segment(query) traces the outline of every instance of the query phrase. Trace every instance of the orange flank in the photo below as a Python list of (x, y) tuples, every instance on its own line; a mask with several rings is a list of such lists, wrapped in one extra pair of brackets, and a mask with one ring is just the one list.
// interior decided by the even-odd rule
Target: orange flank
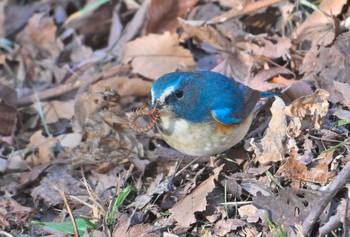
[(245, 123), (248, 126), (250, 126), (249, 120), (248, 118), (243, 121), (242, 123), (238, 124), (227, 125), (220, 122), (213, 116), (215, 123), (217, 126), (218, 132), (222, 134), (227, 134), (233, 131), (231, 130), (235, 128), (238, 126), (243, 126), (243, 128)]

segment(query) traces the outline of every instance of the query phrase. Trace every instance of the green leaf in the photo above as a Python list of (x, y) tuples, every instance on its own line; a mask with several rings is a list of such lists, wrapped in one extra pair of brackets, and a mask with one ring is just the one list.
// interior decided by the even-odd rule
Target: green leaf
[[(29, 224), (34, 225), (39, 225), (48, 227), (57, 231), (59, 231), (68, 234), (74, 234), (74, 232), (72, 222), (43, 222), (33, 221)], [(90, 227), (94, 229), (98, 228), (96, 226), (96, 225), (87, 219), (81, 218), (79, 218), (75, 220), (79, 234), (79, 235), (83, 235), (86, 231), (86, 227)]]
[(349, 121), (343, 119), (341, 120), (340, 120), (336, 122), (336, 126), (343, 126), (349, 124)]

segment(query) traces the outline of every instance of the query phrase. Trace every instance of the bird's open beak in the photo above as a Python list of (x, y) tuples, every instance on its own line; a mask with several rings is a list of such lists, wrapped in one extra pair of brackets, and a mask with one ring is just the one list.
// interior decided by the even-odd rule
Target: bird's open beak
[(160, 110), (164, 108), (163, 104), (160, 102), (158, 101), (160, 100), (155, 100), (155, 102), (151, 105), (150, 110), (152, 110), (156, 109)]

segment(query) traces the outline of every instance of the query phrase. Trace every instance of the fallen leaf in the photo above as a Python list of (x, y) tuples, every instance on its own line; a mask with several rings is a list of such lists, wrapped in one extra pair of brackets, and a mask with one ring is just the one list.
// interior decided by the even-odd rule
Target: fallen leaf
[(11, 198), (6, 198), (5, 196), (1, 196), (3, 197), (0, 197), (0, 218), (0, 228), (1, 230), (6, 229), (9, 227), (13, 226), (27, 223), (29, 218), (34, 214), (35, 214), (35, 209), (23, 206), (13, 199)]
[(315, 167), (308, 169), (306, 165), (303, 163), (295, 159), (291, 158), (289, 158), (285, 164), (279, 168), (275, 175), (278, 177), (281, 176), (285, 177), (287, 179), (295, 180), (299, 180), (307, 182), (319, 183), (323, 185), (327, 184), (334, 176), (334, 174), (329, 172), (328, 169), (328, 165), (320, 163)]
[(239, 219), (222, 219), (224, 220), (219, 220), (219, 221), (215, 223), (214, 231), (215, 233), (216, 234), (220, 236), (225, 236), (232, 231), (236, 230), (238, 228), (248, 225), (247, 223)]
[(282, 226), (284, 231), (286, 232), (286, 236), (295, 236), (291, 233), (295, 233), (290, 229), (294, 229), (295, 225), (303, 220), (307, 216), (314, 206), (314, 203), (321, 198), (320, 193), (315, 192), (311, 192), (307, 190), (297, 190), (290, 188), (286, 188), (288, 189), (281, 190), (277, 193), (269, 196), (265, 196), (260, 193), (253, 198), (253, 205), (259, 209), (265, 210), (268, 214), (270, 219), (273, 223), (277, 223)]
[(73, 195), (82, 200), (86, 199), (87, 195), (86, 189), (82, 185), (80, 181), (67, 174), (63, 173), (63, 175), (61, 170), (58, 169), (54, 171), (50, 169), (51, 176), (43, 178), (38, 186), (32, 189), (31, 195), (35, 202), (43, 201), (48, 207), (60, 205), (63, 205), (63, 200), (58, 190), (62, 191), (67, 195)]
[(336, 17), (342, 13), (343, 7), (347, 4), (347, 0), (322, 0), (319, 6), (319, 11), (315, 11), (300, 25), (295, 29), (294, 34), (295, 38), (298, 38), (299, 43), (304, 40), (310, 40), (314, 46), (319, 45), (329, 45), (333, 40), (335, 36), (334, 31), (336, 29), (330, 29), (329, 25), (333, 25), (334, 24), (332, 16)]
[[(345, 94), (348, 89), (350, 82), (348, 75), (350, 74), (350, 61), (346, 59), (350, 57), (350, 45), (347, 43), (350, 35), (349, 31), (338, 36), (332, 46), (330, 47), (321, 46), (321, 48), (313, 48), (307, 52), (303, 60), (303, 64), (301, 65), (300, 70), (304, 75), (303, 80), (314, 81), (319, 88), (326, 90), (329, 94), (328, 101), (335, 103), (349, 104), (348, 96)], [(345, 86), (345, 89), (340, 87)]]
[(198, 0), (151, 0), (148, 6), (147, 15), (147, 20), (144, 27), (143, 32), (145, 34), (152, 33), (156, 33), (160, 34), (168, 31), (172, 33), (175, 33), (178, 26), (177, 16), (178, 17), (182, 18), (197, 4)]
[(28, 144), (28, 148), (33, 150), (34, 151), (31, 155), (26, 158), (28, 162), (34, 164), (32, 165), (37, 165), (47, 163), (51, 161), (54, 157), (54, 150), (59, 144), (57, 138), (51, 137), (46, 137), (42, 135), (42, 130), (39, 130), (33, 134), (30, 139), (30, 143)]
[(179, 201), (169, 210), (172, 215), (171, 216), (177, 221), (180, 226), (185, 227), (189, 227), (192, 223), (196, 222), (195, 212), (205, 211), (207, 203), (206, 198), (209, 193), (212, 192), (215, 187), (214, 180), (217, 180), (219, 173), (223, 167), (223, 166), (214, 169), (213, 174), (206, 180), (201, 183), (195, 190)]
[(161, 35), (151, 34), (147, 36), (141, 37), (133, 41), (127, 43), (124, 54), (123, 61), (125, 63), (131, 62), (134, 73), (138, 73), (150, 79), (155, 79), (167, 73), (175, 71), (178, 69), (186, 70), (190, 67), (194, 67), (195, 63), (193, 57), (188, 50), (179, 46), (179, 40), (177, 35), (167, 32)]
[(286, 140), (286, 136), (287, 126), (286, 117), (283, 111), (285, 107), (283, 100), (276, 96), (271, 108), (272, 117), (270, 123), (269, 121), (269, 126), (264, 137), (259, 144), (253, 146), (256, 157), (256, 161), (262, 164), (266, 164), (272, 162), (277, 162), (282, 160), (284, 156), (284, 141)]
[[(30, 18), (26, 27), (23, 34), (20, 39), (20, 42), (27, 47), (31, 47), (31, 50), (34, 52), (39, 49), (42, 54), (56, 58), (62, 50), (63, 46), (62, 42), (58, 39), (56, 37), (57, 26), (55, 24), (52, 18), (45, 13), (36, 13)], [(35, 53), (32, 55), (36, 55)]]
[(262, 35), (258, 35), (254, 37), (253, 42), (247, 42), (249, 41), (241, 42), (237, 42), (237, 47), (239, 47), (249, 52), (254, 55), (264, 56), (265, 57), (273, 59), (281, 57), (283, 57), (289, 54), (289, 51), (292, 45), (291, 40), (285, 37), (276, 37), (272, 38), (266, 37)]
[(250, 204), (248, 205), (244, 205), (238, 208), (238, 212), (241, 217), (246, 219), (248, 223), (257, 223), (259, 219), (258, 210), (254, 205)]
[(340, 119), (347, 120), (345, 121), (350, 122), (350, 111), (340, 109), (336, 109), (336, 111), (332, 114), (335, 116), (339, 118)]
[(320, 129), (323, 121), (324, 116), (327, 114), (329, 104), (327, 100), (329, 93), (324, 90), (320, 89), (310, 95), (304, 96), (294, 101), (291, 105), (287, 106), (284, 110), (285, 114), (293, 118), (292, 119), (288, 126), (288, 134), (293, 137), (298, 137), (301, 133), (302, 121), (307, 120), (312, 120), (313, 124), (311, 127), (312, 128)]
[(109, 78), (105, 80), (100, 81), (91, 86), (89, 90), (92, 91), (101, 91), (106, 88), (108, 88), (113, 91), (115, 91), (118, 95), (123, 96), (147, 96), (151, 93), (152, 82), (144, 80), (140, 78), (133, 78), (121, 77), (117, 76), (115, 77)]
[[(57, 122), (60, 119), (66, 119), (71, 120), (74, 115), (74, 100), (70, 100), (64, 101), (52, 100), (54, 101), (46, 102), (42, 102), (40, 103), (42, 111), (43, 111), (45, 122), (48, 124)], [(37, 104), (33, 105), (33, 107), (37, 110), (39, 110)]]
[(350, 92), (350, 84), (336, 81), (333, 81), (335, 89), (340, 93), (343, 97), (342, 103), (348, 107), (349, 109), (350, 107), (350, 96), (349, 98)]

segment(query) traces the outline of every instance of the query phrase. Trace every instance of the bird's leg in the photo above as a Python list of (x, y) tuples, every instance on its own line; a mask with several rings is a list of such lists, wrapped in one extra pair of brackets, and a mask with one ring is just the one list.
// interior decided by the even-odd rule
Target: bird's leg
[(172, 175), (170, 175), (167, 181), (168, 183), (167, 182), (167, 187), (169, 191), (173, 190), (173, 179), (178, 175), (180, 174), (178, 173), (177, 172), (181, 164), (186, 156), (186, 154), (183, 154), (183, 155), (180, 160), (176, 162), (176, 166)]

